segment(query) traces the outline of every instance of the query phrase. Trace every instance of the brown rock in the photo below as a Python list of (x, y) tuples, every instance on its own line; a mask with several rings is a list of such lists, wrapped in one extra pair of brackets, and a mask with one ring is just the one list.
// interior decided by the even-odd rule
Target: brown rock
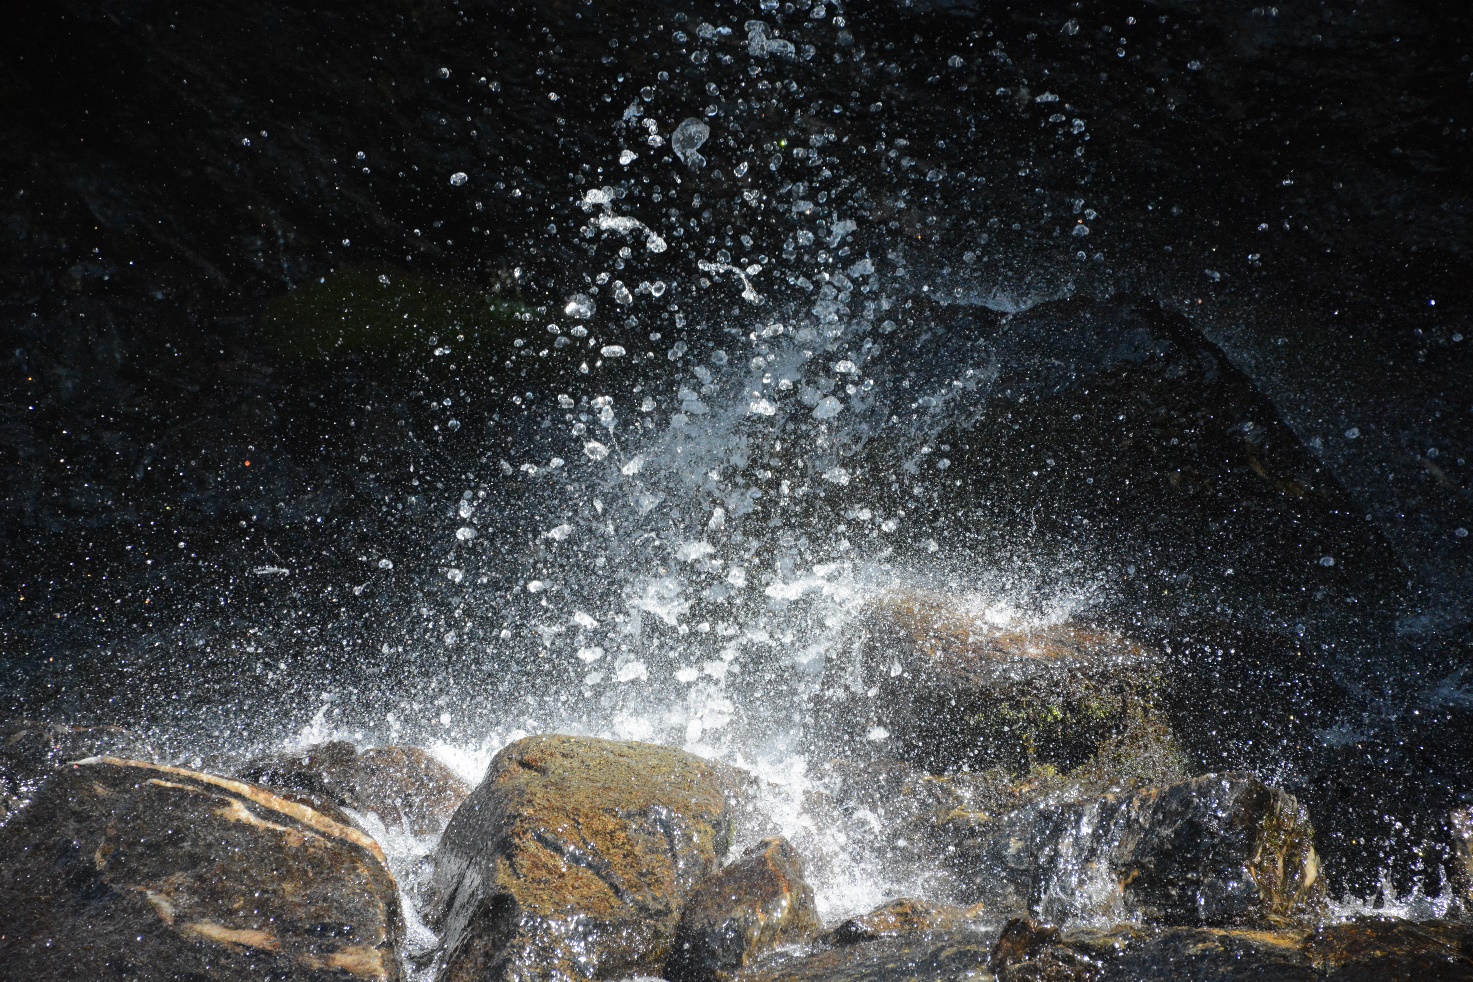
[(469, 794), (471, 788), (452, 771), (429, 754), (417, 748), (395, 746), (358, 751), (350, 742), (332, 741), (296, 753), (272, 755), (252, 761), (238, 773), (244, 779), (273, 788), (288, 797), (296, 797), (315, 807), (347, 808), (376, 815), (387, 825), (405, 825), (418, 836), (439, 832)]
[(1039, 796), (1003, 814), (958, 810), (946, 815), (937, 833), (951, 840), (953, 869), (973, 889), (967, 898), (984, 900), (995, 910), (1029, 912), (1060, 922), (1124, 910), (1156, 923), (1191, 925), (1270, 925), (1314, 912), (1326, 895), (1308, 817), (1294, 798), (1242, 773), (1208, 776), (1130, 792), (1085, 793), (1077, 797)]
[(401, 979), (395, 947), (402, 930), (396, 887), (377, 844), (363, 833), (251, 784), (177, 768), (105, 757), (77, 762), (56, 775), (0, 834), (0, 978), (43, 982), (117, 978), (148, 982), (185, 979), (334, 982)]
[(1062, 962), (1071, 955), (1076, 969), (1087, 975), (1001, 976), (1002, 982), (1017, 982), (1022, 978), (1062, 982), (1178, 982), (1311, 982), (1323, 979), (1301, 948), (1302, 931), (1275, 932), (1187, 927), (1145, 928), (1120, 927), (1108, 930), (1078, 929), (1064, 931), (1060, 946), (1050, 949), (1041, 961)]
[(141, 741), (129, 731), (114, 726), (71, 726), (25, 719), (0, 722), (0, 824), (4, 824), (36, 791), (45, 779), (68, 762), (101, 753), (136, 753)]
[(780, 952), (743, 971), (736, 982), (958, 982), (991, 982), (994, 978), (988, 963), (992, 937), (965, 932), (961, 935), (925, 934), (891, 938), (815, 951)]
[(1436, 921), (1415, 923), (1387, 918), (1359, 918), (1350, 922), (1327, 925), (1312, 933), (1304, 942), (1303, 949), (1318, 969), (1335, 982), (1376, 982), (1380, 980), (1403, 979), (1419, 982), (1466, 982), (1473, 979), (1473, 924)]
[(516, 742), (496, 755), (484, 780), (455, 814), (436, 852), (434, 886), (437, 901), (431, 915), (444, 934), (443, 981), (464, 982), (527, 978), (602, 979), (660, 972), (670, 954), (681, 909), (730, 846), (733, 814), (718, 769), (697, 757), (666, 747), (565, 736), (536, 736)]
[(813, 891), (803, 878), (801, 859), (784, 838), (767, 838), (753, 846), (744, 856), (707, 879), (687, 901), (676, 930), (673, 949), (663, 975), (672, 982), (724, 982), (756, 956), (782, 944), (799, 942), (819, 932), (820, 926)]
[(848, 664), (834, 658), (823, 686), (827, 735), (849, 745), (850, 752), (878, 749), (936, 772), (996, 767), (1017, 774), (1040, 765), (1068, 772), (1090, 762), (1105, 748), (1123, 744), (1155, 747), (1170, 740), (1156, 701), (1164, 679), (1157, 656), (1117, 636), (1088, 628), (1060, 626), (1026, 631), (1001, 630), (947, 598), (916, 592), (890, 594), (872, 603), (863, 621), (863, 633)]
[(986, 907), (982, 905), (966, 908), (908, 898), (901, 898), (887, 903), (871, 912), (851, 918), (843, 922), (825, 936), (827, 942), (834, 945), (856, 944), (887, 938), (904, 937), (939, 931), (956, 931), (968, 924), (986, 919)]

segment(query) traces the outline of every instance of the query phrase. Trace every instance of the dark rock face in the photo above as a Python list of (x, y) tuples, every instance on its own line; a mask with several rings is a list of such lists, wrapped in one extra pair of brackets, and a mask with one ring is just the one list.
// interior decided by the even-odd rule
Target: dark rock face
[(1158, 742), (1167, 728), (1155, 705), (1163, 683), (1160, 658), (1110, 633), (1073, 626), (1024, 631), (1001, 631), (943, 597), (915, 593), (884, 595), (870, 607), (854, 660), (833, 659), (826, 676), (824, 698), (844, 707), (828, 716), (845, 737), (845, 751), (864, 750), (867, 744), (936, 772), (996, 767), (1019, 774), (1038, 764), (1067, 772), (1089, 763), (1105, 746), (1142, 746)]
[(993, 977), (988, 967), (990, 949), (995, 935), (990, 936), (965, 933), (960, 935), (934, 934), (892, 938), (807, 953), (782, 954), (754, 966), (738, 976), (739, 982), (939, 982), (961, 979), (989, 982)]
[(1345, 923), (1328, 925), (1310, 934), (1303, 944), (1303, 949), (1318, 968), (1335, 982), (1370, 982), (1374, 980), (1401, 979), (1435, 982), (1464, 982), (1473, 978), (1473, 925), (1438, 921), (1419, 923), (1377, 918), (1361, 918)]
[(984, 905), (966, 908), (909, 898), (903, 898), (889, 902), (870, 912), (847, 919), (823, 937), (826, 942), (834, 946), (856, 944), (890, 938), (904, 937), (939, 931), (955, 931), (968, 924), (975, 924), (991, 920)]
[(1473, 904), (1473, 810), (1464, 809), (1453, 812), (1448, 818), (1453, 846), (1453, 859), (1450, 878), (1455, 889), (1460, 891), (1466, 903)]
[(300, 794), (343, 808), (376, 814), (386, 825), (403, 824), (419, 836), (441, 830), (472, 789), (453, 772), (422, 749), (394, 746), (359, 751), (347, 741), (335, 741), (290, 754), (280, 754), (250, 762), (238, 776), (289, 795)]
[(665, 967), (664, 977), (674, 982), (725, 982), (750, 961), (778, 945), (796, 943), (818, 933), (820, 926), (813, 891), (803, 878), (801, 859), (784, 838), (770, 838), (755, 844), (745, 855), (706, 880), (687, 901), (676, 930), (672, 953)]
[(70, 726), (25, 719), (0, 722), (0, 824), (6, 822), (50, 775), (69, 761), (104, 753), (125, 754), (138, 752), (141, 742), (137, 736), (121, 728), (109, 726)]
[(267, 978), (293, 982), (401, 979), (395, 947), (402, 930), (396, 887), (376, 843), (362, 833), (252, 785), (182, 769), (113, 758), (94, 758), (74, 764), (55, 776), (0, 835), (0, 977), (40, 982), (127, 977), (145, 982), (185, 979), (256, 980)]
[(497, 754), (484, 780), (454, 815), (435, 854), (436, 920), (444, 931), (443, 980), (461, 982), (542, 977), (609, 979), (634, 974), (658, 974), (669, 956), (682, 908), (728, 849), (733, 830), (732, 807), (717, 769), (698, 758), (664, 747), (567, 736), (537, 736), (518, 741)]
[(1147, 919), (1162, 923), (1227, 925), (1274, 921), (1304, 912), (1325, 897), (1325, 882), (1321, 877), (1308, 814), (1293, 797), (1244, 774), (1207, 775), (1165, 788), (1150, 805), (1150, 817), (1121, 869), (1128, 899)]
[(1196, 925), (1272, 924), (1313, 911), (1325, 892), (1308, 817), (1294, 798), (1245, 774), (1212, 775), (1132, 793), (1108, 793), (1071, 800), (1040, 798), (1004, 815), (959, 811), (948, 815), (938, 831), (952, 843), (957, 874), (995, 910), (1030, 910), (1057, 922), (1092, 912), (1132, 912), (1157, 923)]

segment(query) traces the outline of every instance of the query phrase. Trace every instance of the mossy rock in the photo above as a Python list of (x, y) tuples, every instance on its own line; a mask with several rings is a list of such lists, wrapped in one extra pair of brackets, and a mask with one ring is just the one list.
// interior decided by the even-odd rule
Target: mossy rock
[(527, 335), (536, 327), (533, 309), (465, 284), (446, 282), (388, 267), (356, 267), (335, 272), (319, 280), (302, 284), (269, 302), (260, 323), (266, 340), (281, 356), (295, 360), (314, 360), (334, 356), (363, 357), (404, 355), (423, 351), (434, 343), (456, 350), (462, 346), (507, 357), (515, 353), (513, 339)]
[(1171, 736), (1158, 705), (1165, 681), (1157, 655), (1112, 633), (1082, 626), (1064, 625), (1019, 630), (997, 628), (953, 599), (917, 591), (894, 591), (870, 602), (851, 660), (835, 659), (828, 670), (820, 701), (835, 710), (821, 714), (827, 727), (854, 749), (877, 749), (937, 773), (998, 768), (1018, 776), (1042, 766), (1067, 774), (1111, 754), (1120, 762), (1133, 754), (1156, 752)]

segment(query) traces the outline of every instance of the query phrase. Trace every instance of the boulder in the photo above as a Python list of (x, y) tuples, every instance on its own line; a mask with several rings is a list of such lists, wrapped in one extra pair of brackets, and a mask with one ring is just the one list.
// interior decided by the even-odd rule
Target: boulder
[[(1182, 927), (1119, 927), (1105, 930), (1079, 929), (1063, 931), (1060, 945), (1049, 950), (1045, 958), (1061, 961), (1071, 957), (1091, 970), (1087, 976), (1032, 976), (1042, 982), (1073, 982), (1076, 978), (1093, 982), (1309, 982), (1323, 978), (1300, 947), (1304, 932), (1278, 932)], [(1001, 982), (1014, 982), (1030, 976), (1000, 975)]]
[(1040, 796), (1005, 814), (958, 810), (947, 815), (937, 832), (950, 839), (953, 869), (970, 890), (966, 899), (985, 901), (992, 909), (1030, 911), (1056, 923), (1087, 916), (1130, 914), (1154, 923), (1192, 925), (1276, 924), (1314, 911), (1326, 896), (1308, 816), (1293, 797), (1241, 772), (1180, 781), (1165, 787), (1087, 795), (1075, 799)]
[(823, 937), (826, 942), (836, 946), (856, 944), (888, 938), (906, 937), (939, 931), (953, 932), (968, 926), (989, 921), (985, 904), (967, 908), (910, 898), (902, 898), (889, 902), (870, 912), (847, 919)]
[(365, 834), (254, 785), (199, 772), (101, 756), (73, 763), (45, 784), (32, 803), (0, 832), (0, 976), (42, 982), (121, 978), (147, 982), (187, 979), (329, 982), (401, 979), (395, 948), (403, 930), (397, 892), (378, 845)]
[(1387, 979), (1406, 979), (1421, 982), (1466, 982), (1473, 979), (1473, 926), (1465, 922), (1434, 921), (1417, 922), (1381, 917), (1361, 917), (1347, 922), (1325, 925), (1309, 935), (1301, 946), (1314, 965), (1335, 982), (1370, 982)]
[(300, 796), (310, 804), (324, 804), (377, 815), (387, 825), (404, 825), (417, 836), (440, 832), (472, 789), (444, 764), (419, 748), (396, 746), (368, 749), (360, 752), (348, 741), (333, 741), (293, 753), (276, 754), (253, 760), (237, 773), (242, 778), (274, 789), (286, 796)]
[(737, 975), (737, 982), (951, 982), (962, 979), (972, 982), (991, 982), (994, 977), (989, 968), (989, 953), (996, 935), (995, 929), (990, 935), (931, 933), (890, 938), (826, 949), (778, 952)]
[(705, 881), (688, 900), (678, 923), (672, 952), (665, 966), (664, 977), (672, 982), (724, 982), (757, 956), (782, 944), (796, 943), (817, 934), (821, 927), (812, 890), (803, 878), (801, 858), (785, 839), (778, 837), (761, 840), (740, 858)]
[(141, 741), (135, 734), (115, 726), (71, 726), (25, 719), (0, 722), (0, 825), (4, 823), (29, 800), (45, 779), (69, 761), (104, 753), (136, 753)]
[(1294, 797), (1242, 772), (1201, 777), (1169, 786), (1141, 805), (1149, 816), (1119, 869), (1129, 904), (1150, 921), (1175, 924), (1230, 925), (1277, 921), (1310, 911), (1324, 900), (1326, 887), (1313, 843), (1314, 833), (1307, 813)]
[(1090, 762), (1106, 747), (1157, 748), (1169, 741), (1164, 719), (1155, 706), (1163, 678), (1160, 657), (1114, 634), (1081, 626), (1055, 626), (1024, 630), (1001, 629), (954, 599), (914, 591), (890, 593), (872, 600), (861, 620), (861, 632), (848, 657), (831, 659), (822, 690), (824, 736), (838, 737), (844, 752), (880, 751), (937, 772), (998, 767), (1017, 774), (1039, 765), (1069, 772)]
[(719, 768), (682, 751), (639, 743), (550, 735), (520, 739), (497, 754), (482, 782), (454, 815), (434, 855), (432, 919), (443, 932), (442, 980), (464, 982), (540, 977), (603, 979), (661, 972), (669, 956), (681, 911), (701, 883), (714, 871), (732, 841), (734, 804), (724, 791), (729, 786)]

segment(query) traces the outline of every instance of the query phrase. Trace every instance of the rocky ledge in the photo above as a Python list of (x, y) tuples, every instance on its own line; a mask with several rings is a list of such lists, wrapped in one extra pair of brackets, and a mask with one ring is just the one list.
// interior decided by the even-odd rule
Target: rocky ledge
[[(423, 750), (331, 743), (244, 761), (224, 776), (148, 760), (147, 744), (122, 729), (19, 722), (1, 726), (0, 979), (277, 980), (609, 980), (659, 976), (674, 982), (861, 982), (900, 979), (1088, 980), (1473, 980), (1473, 821), (1465, 811), (1445, 817), (1459, 848), (1434, 920), (1355, 916), (1332, 905), (1309, 811), (1294, 794), (1244, 770), (1191, 775), (1162, 699), (1163, 663), (1150, 651), (1106, 631), (1075, 625), (1024, 633), (990, 628), (938, 597), (877, 597), (850, 665), (835, 662), (807, 727), (814, 782), (806, 807), (814, 822), (846, 823), (862, 812), (886, 861), (927, 872), (928, 892), (825, 923), (804, 865), (808, 859), (763, 817), (754, 776), (670, 747), (564, 735), (529, 736), (501, 749), (474, 790)], [(372, 829), (438, 836), (423, 889), (400, 890)], [(409, 959), (405, 913), (438, 931), (438, 947)]]

